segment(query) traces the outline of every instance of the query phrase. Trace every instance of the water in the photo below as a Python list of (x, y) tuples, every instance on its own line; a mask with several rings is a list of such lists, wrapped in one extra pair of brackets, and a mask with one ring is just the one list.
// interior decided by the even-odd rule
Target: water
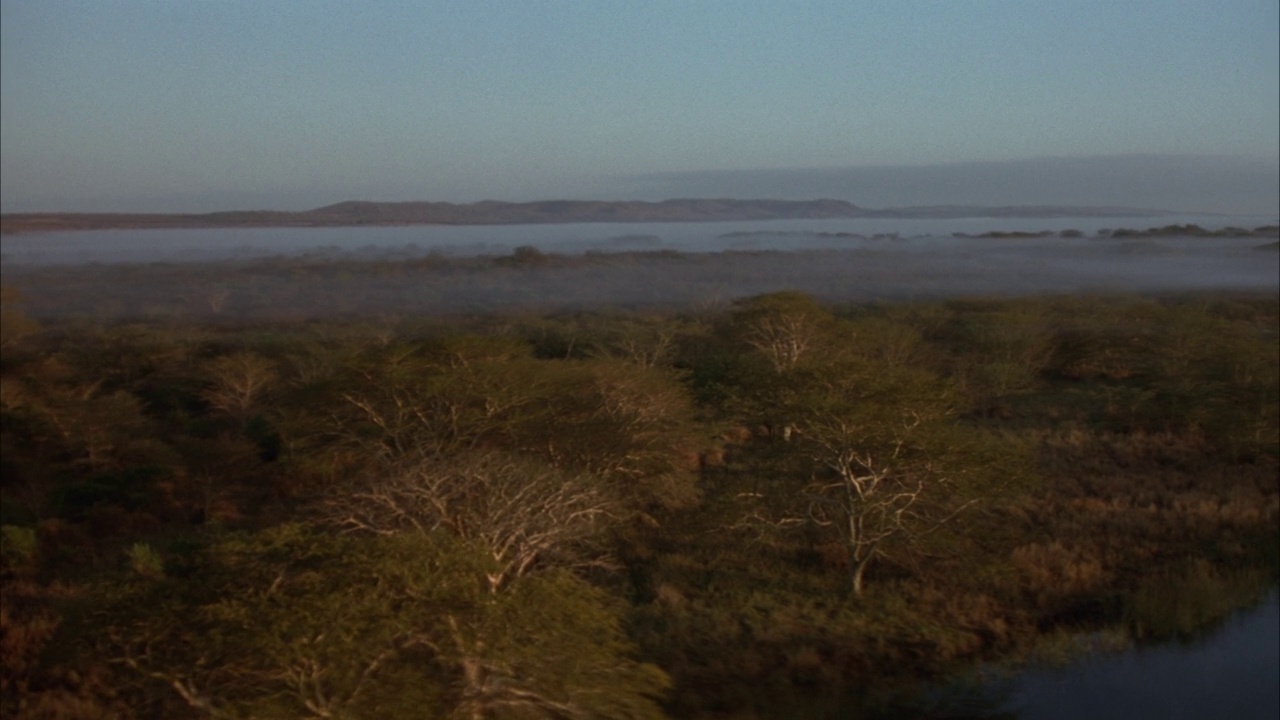
[[(1173, 224), (1195, 224), (1211, 229), (1230, 226), (1251, 228), (1278, 222), (1274, 216), (1221, 216), (1189, 215), (1148, 217), (884, 219), (793, 220), (701, 223), (589, 223), (557, 225), (362, 227), (321, 228), (249, 228), (79, 231), (12, 235), (0, 238), (0, 250), (5, 262), (19, 265), (136, 262), (171, 262), (221, 260), (310, 253), (372, 255), (389, 252), (412, 255), (434, 251), (454, 255), (503, 254), (518, 246), (531, 245), (548, 252), (578, 253), (590, 251), (670, 250), (706, 252), (733, 249), (892, 248), (909, 251), (935, 248), (939, 243), (977, 247), (1027, 244), (1026, 240), (995, 242), (952, 238), (952, 233), (979, 234), (992, 231), (1058, 231), (1075, 228), (1089, 236), (1102, 228), (1163, 226)], [(850, 234), (872, 237), (897, 235), (897, 240), (850, 238)]]
[[(991, 682), (979, 688), (949, 689), (936, 693), (931, 708), (899, 708), (889, 713), (895, 717), (1006, 720), (1131, 720), (1135, 718), (1269, 720), (1280, 717), (1280, 596), (1274, 590), (1258, 607), (1237, 613), (1211, 634), (1195, 642), (1141, 646), (1118, 653), (1099, 653), (1058, 668), (1027, 670), (1007, 680)], [(831, 717), (857, 717), (857, 712), (837, 713)]]
[(1063, 669), (1029, 671), (1017, 679), (1003, 710), (1022, 720), (1051, 720), (1088, 717), (1094, 720), (1142, 718), (1231, 718), (1242, 720), (1254, 718), (1272, 720), (1280, 716), (1280, 597), (1274, 591), (1260, 607), (1233, 617), (1212, 636), (1194, 644), (1168, 644), (1134, 649), (1115, 656), (1093, 657)]

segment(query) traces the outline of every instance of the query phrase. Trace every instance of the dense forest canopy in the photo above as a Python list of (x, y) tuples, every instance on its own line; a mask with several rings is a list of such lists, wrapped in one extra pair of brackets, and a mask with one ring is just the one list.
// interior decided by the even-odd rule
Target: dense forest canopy
[[(1260, 594), (1277, 579), (1280, 415), (1280, 304), (1273, 295), (1057, 296), (836, 304), (791, 291), (711, 305), (513, 313), (244, 318), (228, 312), (228, 295), (210, 284), (196, 302), (171, 312), (57, 312), (61, 289), (4, 293), (0, 367), (0, 521), (3, 525), (2, 707), (6, 717), (686, 717), (758, 711), (849, 688), (945, 672), (965, 662), (1029, 653), (1047, 633), (1087, 631), (1118, 622), (1140, 637), (1185, 637)], [(528, 252), (508, 260), (518, 266), (554, 261)]]

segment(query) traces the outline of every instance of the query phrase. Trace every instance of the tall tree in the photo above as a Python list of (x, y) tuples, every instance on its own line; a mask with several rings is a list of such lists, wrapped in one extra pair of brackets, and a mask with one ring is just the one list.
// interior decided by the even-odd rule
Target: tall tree
[(969, 491), (985, 477), (1002, 476), (983, 436), (956, 423), (957, 389), (933, 373), (910, 362), (919, 336), (891, 322), (839, 321), (806, 297), (788, 293), (753, 299), (735, 317), (730, 328), (756, 353), (755, 366), (748, 357), (731, 381), (730, 397), (748, 421), (763, 421), (782, 441), (772, 481), (742, 496), (749, 502), (748, 524), (824, 529), (842, 542), (848, 555), (851, 593), (862, 594), (867, 569), (893, 547), (907, 550), (975, 501)]
[(380, 535), (409, 534), (424, 538), (442, 532), (484, 549), (493, 564), (486, 581), (493, 594), (535, 569), (548, 566), (572, 567), (601, 561), (587, 548), (617, 504), (588, 478), (569, 475), (535, 460), (491, 452), (443, 459), (433, 455), (417, 455), (399, 458), (371, 467), (355, 485), (341, 487), (324, 502), (321, 512), (328, 522), (342, 528)]
[(752, 298), (739, 304), (738, 310), (734, 313), (733, 322), (740, 339), (766, 359), (774, 371), (780, 374), (794, 369), (812, 353), (819, 350), (821, 344), (827, 337), (832, 318), (828, 312), (817, 304), (810, 296), (796, 292), (780, 292)]
[(497, 717), (572, 718), (658, 718), (657, 701), (669, 683), (659, 669), (631, 660), (631, 648), (601, 593), (569, 574), (552, 572), (524, 578), (494, 595), (485, 580), (494, 567), (483, 551), (445, 535), (334, 536), (293, 524), (256, 534), (225, 537), (198, 551), (165, 558), (135, 547), (135, 566), (146, 571), (107, 587), (104, 602), (88, 617), (98, 641), (92, 651), (120, 667), (120, 689), (144, 715), (165, 716), (300, 718)]
[(828, 528), (842, 539), (849, 558), (851, 592), (862, 594), (866, 569), (894, 543), (909, 544), (943, 524), (974, 501), (959, 498), (958, 487), (983, 470), (981, 456), (966, 456), (973, 441), (953, 421), (953, 390), (928, 373), (893, 364), (856, 360), (827, 366), (807, 377), (807, 386), (798, 396), (797, 451), (818, 467), (792, 503), (782, 502), (783, 517)]
[(256, 354), (242, 351), (219, 357), (209, 363), (205, 373), (209, 380), (209, 385), (205, 391), (204, 396), (211, 406), (229, 415), (243, 425), (251, 417), (275, 382), (277, 371), (273, 362)]

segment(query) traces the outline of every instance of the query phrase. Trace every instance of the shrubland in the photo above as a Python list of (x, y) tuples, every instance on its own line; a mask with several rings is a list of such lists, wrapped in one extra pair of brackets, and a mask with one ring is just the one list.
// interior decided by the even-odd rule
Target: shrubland
[(6, 717), (682, 717), (759, 712), (845, 691), (945, 673), (965, 663), (1033, 653), (1045, 638), (1121, 624), (1138, 637), (1188, 637), (1275, 583), (1279, 553), (1280, 304), (1273, 295), (1056, 296), (833, 305), (793, 291), (746, 298), (726, 307), (233, 322), (169, 315), (139, 320), (27, 316), (20, 295), (6, 291), (0, 369), (0, 521), (3, 525), (2, 707)]

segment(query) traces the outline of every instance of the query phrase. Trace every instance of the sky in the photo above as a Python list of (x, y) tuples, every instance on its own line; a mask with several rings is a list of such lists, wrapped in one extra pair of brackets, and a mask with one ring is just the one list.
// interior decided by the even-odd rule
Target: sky
[(765, 2), (744, 0), (363, 2), (256, 0), (0, 0), (0, 208), (5, 212), (55, 211), (194, 212), (233, 209), (306, 209), (344, 200), (656, 199), (693, 196), (834, 197), (870, 207), (927, 204), (1090, 204), (1160, 206), (1208, 211), (1275, 213), (1280, 188), (1280, 4), (1273, 0), (1086, 0)]

